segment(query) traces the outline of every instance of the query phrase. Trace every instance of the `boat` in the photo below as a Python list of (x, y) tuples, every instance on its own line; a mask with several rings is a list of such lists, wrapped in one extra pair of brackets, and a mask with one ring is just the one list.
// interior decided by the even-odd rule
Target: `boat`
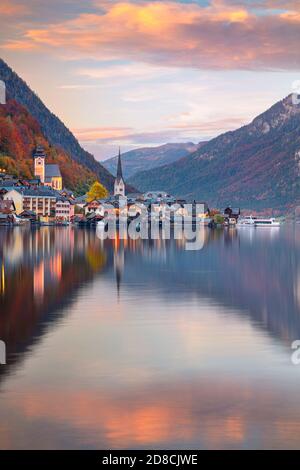
[(14, 225), (20, 226), (23, 225), (28, 225), (30, 223), (28, 219), (25, 219), (18, 217), (14, 214)]
[(246, 216), (238, 219), (237, 226), (238, 227), (254, 227), (252, 228), (261, 227), (278, 227), (281, 225), (280, 221), (275, 219), (276, 218), (262, 218), (250, 216)]
[(254, 218), (251, 216), (246, 216), (244, 217), (240, 217), (236, 225), (239, 227), (253, 227), (255, 226), (254, 223), (255, 218)]
[(28, 220), (17, 217), (15, 214), (0, 214), (0, 225), (3, 226), (8, 226), (12, 227), (17, 226), (28, 225), (29, 223), (29, 221)]
[(264, 218), (266, 219), (261, 218), (257, 218), (254, 222), (255, 227), (278, 227), (281, 225), (280, 221), (279, 221), (274, 218)]

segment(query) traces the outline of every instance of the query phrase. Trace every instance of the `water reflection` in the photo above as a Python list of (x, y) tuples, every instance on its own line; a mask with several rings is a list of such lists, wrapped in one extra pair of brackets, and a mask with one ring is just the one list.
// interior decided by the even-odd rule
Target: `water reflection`
[(57, 448), (196, 447), (212, 448), (261, 447), (299, 447), (300, 410), (298, 406), (297, 388), (300, 384), (300, 370), (289, 362), (291, 340), (300, 338), (300, 231), (291, 226), (278, 230), (205, 230), (204, 249), (194, 252), (184, 251), (184, 240), (99, 240), (93, 231), (45, 227), (39, 230), (0, 230), (0, 336), (7, 344), (8, 366), (0, 366), (0, 448)]

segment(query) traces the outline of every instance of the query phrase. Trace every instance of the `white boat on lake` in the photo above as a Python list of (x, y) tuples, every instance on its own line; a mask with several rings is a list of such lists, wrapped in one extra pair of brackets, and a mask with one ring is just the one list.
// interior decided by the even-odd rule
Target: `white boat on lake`
[(238, 219), (237, 227), (254, 227), (252, 228), (261, 227), (280, 227), (281, 223), (280, 221), (275, 219), (276, 218), (262, 218), (250, 216), (245, 216), (247, 217), (242, 217)]

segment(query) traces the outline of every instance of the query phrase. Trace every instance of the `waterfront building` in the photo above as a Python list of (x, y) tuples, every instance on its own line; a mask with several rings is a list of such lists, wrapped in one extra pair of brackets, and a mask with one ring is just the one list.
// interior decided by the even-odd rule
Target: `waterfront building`
[(224, 211), (224, 217), (226, 218), (230, 218), (238, 220), (239, 216), (240, 216), (241, 212), (240, 208), (235, 208), (227, 207)]
[(5, 214), (11, 214), (16, 212), (16, 208), (13, 200), (7, 199), (0, 199), (0, 213)]
[[(95, 200), (89, 202), (85, 204), (84, 208), (85, 212), (86, 215), (92, 212), (96, 213), (98, 215), (102, 215), (102, 207), (103, 201), (95, 199)], [(105, 203), (107, 201), (105, 200), (104, 200)]]
[(9, 191), (5, 194), (3, 198), (13, 200), (16, 208), (16, 213), (19, 214), (24, 211), (30, 211), (34, 212), (39, 216), (55, 216), (57, 197), (57, 192), (49, 188), (39, 187), (41, 188), (31, 189), (15, 188)]
[(21, 213), (23, 210), (23, 196), (22, 192), (19, 188), (15, 187), (10, 188), (9, 187), (5, 188), (5, 194), (3, 194), (3, 199), (6, 200), (12, 200), (14, 203), (15, 208), (16, 212), (17, 215)]
[(118, 162), (117, 169), (117, 174), (114, 185), (114, 196), (125, 196), (125, 183), (123, 177), (121, 159), (121, 153), (119, 148)]
[(58, 198), (55, 207), (55, 216), (57, 220), (65, 221), (70, 222), (71, 220), (74, 216), (74, 204), (72, 203), (67, 199), (63, 197), (59, 197), (61, 198)]

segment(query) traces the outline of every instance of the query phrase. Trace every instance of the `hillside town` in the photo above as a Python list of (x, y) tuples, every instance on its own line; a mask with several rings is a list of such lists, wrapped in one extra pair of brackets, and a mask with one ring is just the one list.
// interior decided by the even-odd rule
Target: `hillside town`
[(47, 163), (47, 156), (43, 147), (38, 145), (33, 156), (34, 179), (23, 179), (7, 174), (5, 170), (0, 170), (0, 225), (10, 226), (27, 224), (36, 225), (64, 225), (75, 224), (81, 226), (94, 226), (106, 216), (108, 210), (112, 210), (112, 215), (118, 215), (121, 207), (126, 209), (129, 220), (141, 214), (141, 205), (149, 213), (154, 210), (161, 219), (172, 207), (176, 207), (175, 215), (182, 216), (187, 215), (186, 204), (190, 204), (194, 207), (202, 207), (193, 216), (207, 225), (212, 224), (212, 218), (219, 217), (219, 223), (235, 224), (240, 213), (239, 209), (233, 209), (227, 208), (222, 215), (217, 211), (210, 211), (206, 202), (187, 201), (183, 199), (179, 199), (163, 191), (149, 191), (143, 194), (138, 192), (126, 194), (126, 186), (123, 175), (120, 149), (118, 154), (117, 172), (114, 184), (113, 194), (109, 194), (105, 197), (92, 197), (87, 194), (77, 197), (71, 191), (64, 187), (59, 165)]
[(38, 146), (33, 157), (34, 175), (34, 179), (29, 180), (20, 178), (7, 174), (4, 169), (0, 169), (0, 225), (18, 225), (30, 222), (32, 224), (69, 224), (73, 219), (75, 211), (75, 199), (73, 194), (68, 190), (63, 188), (63, 181), (58, 164), (46, 164), (46, 155), (42, 146)]

